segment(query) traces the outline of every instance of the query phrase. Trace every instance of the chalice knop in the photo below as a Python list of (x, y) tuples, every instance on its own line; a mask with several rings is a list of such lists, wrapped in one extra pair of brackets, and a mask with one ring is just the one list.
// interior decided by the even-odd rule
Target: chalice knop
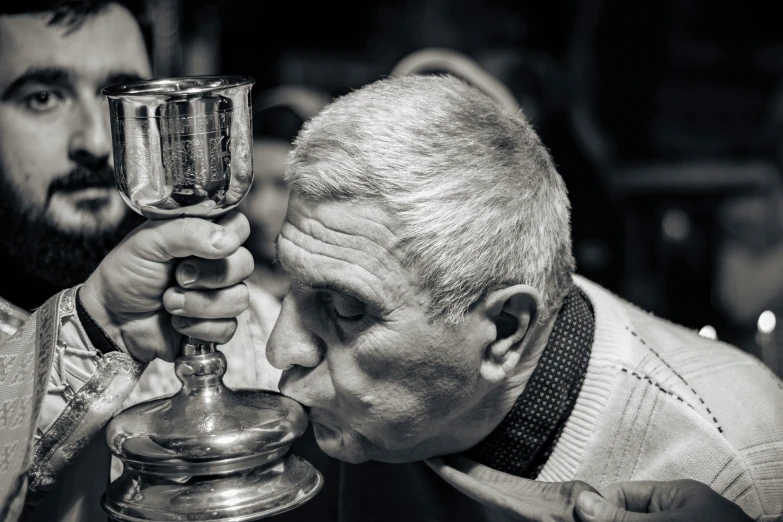
[[(123, 462), (123, 474), (108, 487), (101, 505), (115, 521), (199, 521), (242, 522), (265, 518), (301, 505), (321, 490), (323, 478), (312, 465), (289, 452), (292, 442), (304, 433), (308, 420), (300, 404), (275, 392), (258, 390), (232, 390), (222, 383), (227, 361), (214, 344), (185, 336), (174, 370), (183, 387), (175, 395), (142, 403), (120, 413), (108, 424), (106, 436), (111, 452)], [(165, 79), (111, 86), (103, 91), (109, 101), (116, 180), (121, 196), (134, 210), (151, 219), (169, 219), (187, 216), (213, 219), (236, 207), (249, 190), (253, 179), (251, 91), (253, 78), (226, 76)]]

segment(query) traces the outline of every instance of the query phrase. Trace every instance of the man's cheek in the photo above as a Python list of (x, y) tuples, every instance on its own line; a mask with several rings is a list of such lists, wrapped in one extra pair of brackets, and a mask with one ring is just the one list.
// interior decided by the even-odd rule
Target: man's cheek
[(406, 446), (409, 440), (417, 438), (423, 433), (427, 431), (427, 427), (436, 415), (429, 407), (430, 399), (426, 390), (412, 390), (406, 387), (401, 383), (394, 383), (387, 386), (376, 386), (373, 396), (366, 396), (362, 398), (361, 403), (364, 408), (361, 412), (356, 411), (355, 420), (357, 429), (364, 434), (377, 437), (384, 440), (387, 446)]
[(470, 382), (469, 373), (460, 365), (455, 366), (439, 360), (422, 357), (408, 357), (400, 354), (396, 357), (370, 358), (365, 357), (351, 372), (347, 372), (341, 381), (341, 385), (353, 399), (356, 410), (372, 410), (386, 418), (397, 416), (415, 418), (443, 404), (449, 396), (462, 393), (462, 388)]
[(31, 128), (31, 122), (25, 121), (8, 134), (4, 129), (13, 122), (7, 120), (0, 122), (0, 130), (3, 136), (3, 142), (0, 146), (0, 163), (5, 179), (13, 184), (25, 198), (25, 206), (42, 209), (46, 201), (46, 192), (50, 183), (57, 175), (66, 173), (71, 168), (68, 158), (67, 147), (63, 140), (63, 136), (51, 133), (44, 125), (36, 130), (35, 126)]

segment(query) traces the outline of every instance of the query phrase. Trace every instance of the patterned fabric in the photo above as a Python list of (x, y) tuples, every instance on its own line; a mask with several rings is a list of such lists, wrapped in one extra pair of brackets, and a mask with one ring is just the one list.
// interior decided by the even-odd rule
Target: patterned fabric
[(95, 438), (104, 426), (121, 408), (124, 401), (141, 375), (146, 365), (121, 352), (112, 352), (103, 356), (92, 378), (79, 389), (47, 433), (36, 443), (33, 464), (29, 472), (30, 481), (27, 504), (37, 503), (40, 494), (49, 490), (54, 483), (56, 478)]
[(95, 438), (106, 423), (120, 407), (139, 378), (144, 366), (125, 354), (115, 352), (102, 357), (89, 380), (68, 400), (65, 408), (40, 439), (35, 435), (40, 427), (38, 423), (50, 380), (61, 370), (52, 366), (56, 353), (65, 351), (60, 349), (63, 322), (75, 315), (75, 287), (62, 292), (45, 303), (0, 348), (0, 457), (0, 520), (17, 520), (25, 503), (32, 505), (38, 500), (38, 495), (49, 490), (58, 476)]
[(63, 293), (52, 298), (39, 308), (24, 325), (15, 332), (13, 336), (0, 346), (0, 357), (3, 367), (0, 371), (0, 520), (15, 519), (18, 515), (26, 485), (26, 471), (30, 464), (37, 418), (45, 393), (52, 362), (53, 346), (56, 339), (57, 323), (57, 313)]
[(592, 308), (589, 301), (579, 289), (574, 287), (565, 299), (556, 319), (552, 332), (538, 364), (524, 390), (509, 413), (495, 430), (479, 444), (467, 452), (466, 457), (499, 471), (526, 478), (536, 478), (552, 451), (577, 398), (586, 373), (594, 336), (595, 322)]

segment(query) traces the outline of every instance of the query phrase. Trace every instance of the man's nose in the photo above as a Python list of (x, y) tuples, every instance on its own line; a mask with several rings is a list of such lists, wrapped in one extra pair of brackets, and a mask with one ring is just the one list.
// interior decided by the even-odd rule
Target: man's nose
[(81, 102), (73, 120), (73, 126), (69, 148), (70, 159), (87, 167), (98, 168), (102, 167), (109, 163), (112, 150), (108, 106), (104, 100), (95, 98), (95, 100), (88, 100)]
[(278, 369), (285, 370), (298, 366), (312, 368), (317, 367), (323, 359), (326, 348), (324, 341), (308, 328), (299, 308), (296, 298), (289, 294), (284, 300), (282, 309), (267, 344), (267, 360)]

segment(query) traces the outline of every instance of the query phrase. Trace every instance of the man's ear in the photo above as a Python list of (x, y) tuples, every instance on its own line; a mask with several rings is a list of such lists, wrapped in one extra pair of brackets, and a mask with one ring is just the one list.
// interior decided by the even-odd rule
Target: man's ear
[(482, 321), (491, 321), (495, 328), (495, 337), (486, 347), (483, 354), (480, 372), (483, 378), (493, 384), (502, 380), (518, 365), (527, 341), (539, 315), (542, 300), (539, 292), (529, 285), (519, 284), (511, 286), (491, 288), (486, 297), (476, 311), (480, 313)]

